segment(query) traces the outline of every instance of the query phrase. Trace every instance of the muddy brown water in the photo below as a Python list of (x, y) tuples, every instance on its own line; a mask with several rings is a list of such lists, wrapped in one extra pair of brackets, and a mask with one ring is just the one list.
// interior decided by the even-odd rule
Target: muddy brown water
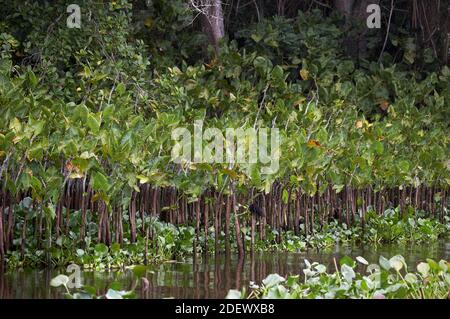
[[(230, 289), (240, 289), (247, 286), (250, 281), (259, 282), (271, 273), (277, 273), (284, 276), (291, 274), (302, 274), (302, 270), (305, 266), (304, 260), (315, 261), (325, 264), (330, 272), (334, 270), (334, 259), (338, 260), (345, 255), (352, 257), (362, 256), (371, 263), (378, 261), (380, 255), (389, 258), (398, 254), (403, 255), (409, 267), (415, 268), (418, 263), (428, 258), (450, 260), (450, 240), (442, 240), (433, 244), (417, 245), (348, 246), (336, 246), (330, 249), (322, 250), (310, 250), (300, 253), (272, 252), (261, 252), (250, 254), (240, 258), (233, 254), (221, 253), (200, 258), (194, 263), (192, 259), (162, 264), (157, 266), (149, 266), (146, 276), (150, 285), (146, 291), (140, 291), (140, 284), (136, 290), (139, 298), (224, 298)], [(14, 269), (0, 273), (0, 299), (11, 298), (64, 298), (64, 288), (54, 288), (50, 286), (50, 280), (58, 274), (65, 273), (65, 269), (45, 269), (39, 270)], [(83, 284), (97, 287), (97, 292), (104, 294), (112, 282), (119, 282), (124, 290), (131, 289), (136, 280), (131, 270), (117, 272), (82, 271), (81, 280)]]

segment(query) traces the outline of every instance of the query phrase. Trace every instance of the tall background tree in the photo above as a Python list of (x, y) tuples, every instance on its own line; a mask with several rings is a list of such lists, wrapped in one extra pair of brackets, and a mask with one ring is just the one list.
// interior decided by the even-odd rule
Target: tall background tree
[(193, 9), (196, 14), (200, 16), (201, 20), (201, 27), (204, 33), (207, 35), (210, 42), (214, 47), (217, 54), (219, 51), (219, 41), (223, 38), (225, 34), (224, 19), (222, 5), (222, 0), (190, 0), (190, 5)]
[[(254, 22), (275, 16), (295, 17), (299, 11), (321, 10), (325, 16), (338, 13), (345, 17), (345, 22), (342, 26), (348, 33), (344, 44), (349, 55), (359, 58), (365, 58), (370, 41), (367, 37), (370, 33), (365, 24), (368, 15), (367, 8), (369, 4), (377, 4), (381, 6), (382, 22), (382, 27), (379, 33), (379, 51), (396, 49), (390, 40), (390, 33), (395, 36), (399, 32), (403, 34), (406, 30), (414, 39), (414, 52), (407, 53), (421, 58), (420, 55), (430, 53), (444, 64), (448, 64), (449, 47), (449, 0), (443, 0), (325, 0), (321, 1), (313, 0), (258, 0), (250, 1), (228, 0), (187, 0), (196, 15), (200, 17), (202, 30), (218, 53), (220, 39), (227, 35), (232, 39), (236, 32)], [(413, 50), (412, 45), (405, 45), (409, 51)]]

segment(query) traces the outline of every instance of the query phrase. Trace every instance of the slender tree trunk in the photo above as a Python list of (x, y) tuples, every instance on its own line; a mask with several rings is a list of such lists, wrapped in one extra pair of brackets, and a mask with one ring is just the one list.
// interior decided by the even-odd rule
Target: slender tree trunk
[(241, 256), (244, 254), (243, 241), (242, 243), (241, 230), (238, 215), (238, 211), (237, 207), (236, 196), (234, 191), (233, 189), (232, 198), (232, 205), (234, 213), (235, 220), (235, 224), (236, 240), (238, 248), (239, 255)]
[(3, 206), (0, 206), (0, 255), (1, 259), (2, 259), (5, 253), (4, 246), (3, 237), (4, 239), (3, 219)]
[(334, 5), (335, 9), (341, 13), (346, 16), (350, 16), (352, 12), (352, 10), (355, 0), (334, 0)]
[(209, 215), (209, 204), (210, 206), (209, 199), (209, 192), (206, 192), (205, 196), (204, 197), (204, 230), (205, 234), (204, 245), (205, 253), (207, 253), (208, 249), (208, 233)]
[(207, 35), (209, 41), (214, 47), (217, 55), (219, 52), (219, 42), (225, 36), (224, 20), (221, 0), (192, 0), (191, 3), (195, 10), (201, 13), (201, 23), (203, 32)]
[(440, 18), (438, 35), (439, 35), (441, 41), (438, 41), (441, 43), (439, 55), (442, 63), (446, 65), (450, 66), (449, 53), (449, 44), (450, 22), (449, 16), (450, 12), (450, 6), (448, 0), (446, 1), (442, 1), (441, 8), (437, 8), (440, 13)]
[(136, 194), (137, 193), (133, 192), (131, 198), (131, 200), (129, 208), (129, 213), (131, 232), (131, 241), (133, 244), (136, 240)]

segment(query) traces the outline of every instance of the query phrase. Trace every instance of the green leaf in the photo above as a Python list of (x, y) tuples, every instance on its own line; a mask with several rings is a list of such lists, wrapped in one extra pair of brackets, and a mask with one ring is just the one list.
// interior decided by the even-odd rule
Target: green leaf
[(352, 283), (353, 279), (357, 276), (356, 275), (352, 267), (348, 266), (347, 264), (343, 264), (341, 267), (341, 272), (344, 278), (348, 283)]
[(325, 273), (326, 271), (326, 266), (325, 266), (321, 264), (317, 265), (316, 264), (315, 269), (316, 269), (318, 273)]
[(346, 256), (345, 256), (341, 258), (339, 262), (341, 266), (345, 264), (346, 265), (350, 267), (354, 267), (356, 264), (350, 257)]
[(22, 129), (22, 125), (19, 119), (17, 118), (15, 118), (11, 120), (9, 127), (15, 133), (19, 133)]
[(277, 274), (271, 274), (268, 276), (262, 281), (265, 286), (268, 287), (274, 286), (280, 283), (285, 281), (285, 278)]
[(34, 72), (30, 70), (27, 74), (27, 80), (31, 88), (32, 88), (36, 87), (39, 81)]
[(35, 137), (42, 133), (43, 130), (45, 126), (45, 122), (43, 121), (35, 121), (31, 126), (31, 127), (33, 131), (33, 136)]
[(9, 74), (11, 71), (12, 65), (12, 61), (8, 59), (0, 59), (0, 74), (7, 76), (9, 76)]
[(89, 114), (89, 110), (84, 104), (80, 104), (75, 107), (73, 114), (73, 120), (77, 121), (78, 120), (86, 121)]
[(418, 279), (416, 275), (412, 273), (407, 273), (404, 278), (405, 278), (405, 282), (406, 281), (409, 283), (414, 284), (416, 283)]
[(277, 80), (282, 81), (284, 73), (282, 68), (278, 65), (274, 67), (272, 71), (272, 77)]
[(124, 92), (125, 94), (126, 89), (125, 85), (123, 83), (119, 83), (116, 88), (116, 91), (119, 96), (123, 95)]
[(431, 270), (435, 271), (439, 271), (440, 269), (439, 265), (432, 259), (427, 258), (426, 260), (428, 264), (429, 265)]
[(101, 243), (97, 244), (96, 244), (95, 248), (95, 252), (101, 255), (106, 255), (108, 252), (108, 248), (105, 244)]
[(427, 276), (429, 272), (430, 268), (429, 264), (427, 263), (422, 262), (417, 265), (417, 271), (424, 276)]
[(87, 119), (87, 126), (91, 129), (92, 133), (97, 134), (99, 131), (101, 123), (97, 120), (95, 116), (91, 114), (88, 114)]
[(384, 151), (384, 149), (383, 144), (379, 141), (374, 141), (376, 142), (372, 143), (371, 148), (375, 154), (382, 155)]
[(94, 191), (101, 191), (106, 192), (109, 190), (110, 186), (108, 179), (106, 176), (99, 172), (97, 172), (93, 175), (92, 180), (92, 186)]
[(400, 271), (403, 267), (405, 264), (404, 258), (402, 256), (398, 255), (392, 257), (389, 261), (391, 267), (395, 269), (396, 271)]
[(262, 36), (258, 34), (252, 34), (251, 37), (256, 43), (260, 42), (262, 38)]
[(48, 206), (44, 207), (44, 212), (47, 220), (52, 220), (54, 219), (56, 215), (54, 206), (50, 204)]
[(27, 156), (30, 161), (34, 160), (38, 161), (42, 159), (44, 150), (43, 146), (39, 143), (36, 143), (30, 147), (28, 151)]
[(113, 243), (110, 248), (111, 252), (113, 253), (117, 253), (119, 252), (121, 248), (119, 243)]
[(86, 252), (82, 249), (77, 249), (76, 252), (79, 257), (82, 257), (85, 253)]
[(445, 272), (449, 271), (448, 270), (448, 265), (446, 261), (444, 260), (440, 260), (439, 262), (439, 266), (441, 269), (442, 270)]
[(253, 63), (255, 68), (261, 75), (268, 72), (272, 69), (272, 65), (271, 61), (263, 57), (259, 56), (257, 57), (256, 57)]
[(389, 270), (391, 267), (391, 263), (390, 265), (389, 259), (388, 261), (385, 257), (381, 256), (379, 258), (379, 262), (380, 266), (386, 270)]
[(405, 173), (409, 171), (410, 167), (410, 166), (409, 162), (405, 160), (402, 160), (397, 163), (399, 164), (397, 164), (400, 171)]
[(367, 272), (370, 273), (375, 273), (380, 271), (380, 266), (376, 264), (370, 264), (367, 268)]
[(286, 205), (288, 202), (289, 195), (287, 190), (285, 189), (283, 189), (282, 194), (282, 200)]
[(142, 175), (137, 175), (136, 178), (139, 179), (140, 184), (144, 184), (149, 182), (150, 180), (150, 178), (146, 176)]

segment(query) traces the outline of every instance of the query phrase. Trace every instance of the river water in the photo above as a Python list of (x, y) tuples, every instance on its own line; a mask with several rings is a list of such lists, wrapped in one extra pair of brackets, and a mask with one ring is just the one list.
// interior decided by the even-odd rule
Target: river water
[[(325, 264), (330, 272), (334, 270), (334, 258), (338, 262), (340, 258), (346, 255), (352, 257), (362, 256), (371, 263), (378, 261), (380, 255), (389, 258), (395, 255), (400, 254), (404, 256), (408, 267), (415, 269), (416, 265), (427, 258), (450, 260), (450, 241), (442, 240), (433, 244), (419, 245), (348, 246), (338, 246), (325, 250), (311, 250), (301, 253), (271, 252), (261, 252), (250, 254), (240, 258), (233, 254), (221, 253), (200, 258), (194, 263), (192, 259), (182, 261), (165, 263), (157, 266), (149, 266), (146, 275), (150, 285), (145, 291), (141, 290), (139, 284), (136, 291), (139, 298), (224, 298), (229, 289), (240, 289), (247, 286), (250, 281), (259, 282), (271, 273), (277, 273), (284, 276), (291, 274), (302, 274), (301, 269), (305, 267), (304, 258), (311, 262), (315, 261)], [(50, 286), (50, 280), (58, 274), (65, 273), (63, 269), (23, 270), (16, 269), (0, 273), (0, 299), (11, 298), (64, 298), (64, 288), (54, 288)], [(96, 287), (99, 294), (104, 294), (112, 282), (120, 282), (123, 290), (128, 290), (132, 288), (136, 281), (131, 270), (126, 271), (104, 272), (86, 271), (82, 272), (82, 284)]]

